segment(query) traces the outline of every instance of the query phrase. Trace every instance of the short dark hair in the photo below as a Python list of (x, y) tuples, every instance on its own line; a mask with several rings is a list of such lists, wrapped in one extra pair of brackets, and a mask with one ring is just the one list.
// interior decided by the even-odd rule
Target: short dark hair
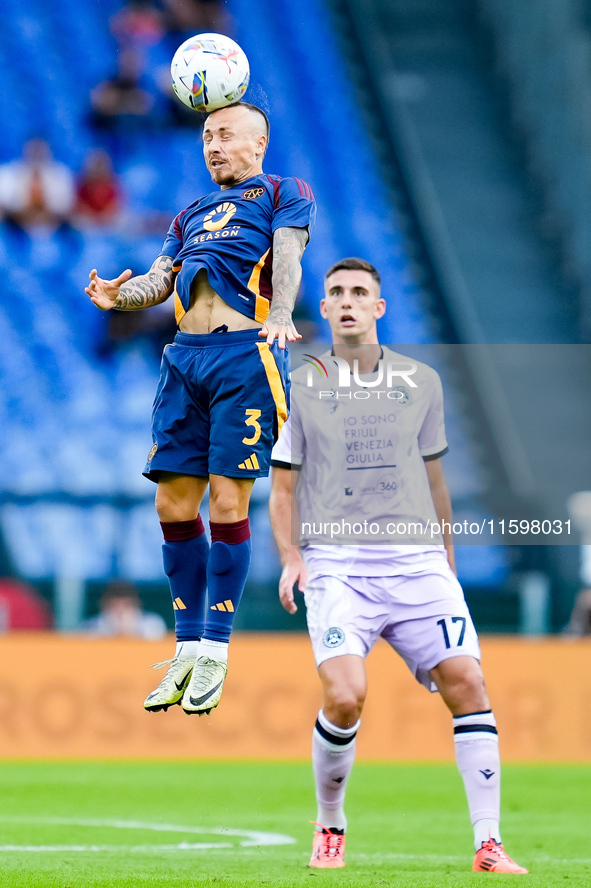
[(379, 286), (381, 286), (381, 278), (379, 273), (375, 267), (365, 260), (355, 257), (349, 257), (338, 261), (326, 272), (325, 280), (340, 270), (364, 271), (369, 273)]
[[(259, 107), (251, 103), (239, 101), (215, 110), (224, 110), (228, 108), (239, 107), (243, 107), (251, 111), (253, 111), (261, 115), (265, 122), (267, 142), (269, 142), (270, 134), (270, 122), (266, 113)], [(215, 112), (214, 110), (208, 114), (208, 117)]]

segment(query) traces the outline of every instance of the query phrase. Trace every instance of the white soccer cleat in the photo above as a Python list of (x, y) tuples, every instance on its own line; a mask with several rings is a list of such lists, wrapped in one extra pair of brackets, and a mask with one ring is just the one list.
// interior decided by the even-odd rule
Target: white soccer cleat
[(180, 704), (186, 688), (190, 680), (195, 661), (191, 659), (174, 657), (176, 658), (152, 665), (152, 668), (159, 669), (169, 664), (169, 668), (159, 686), (152, 692), (148, 696), (144, 702), (144, 708), (149, 712), (166, 711), (170, 705)]
[(188, 714), (207, 714), (219, 704), (227, 671), (227, 663), (215, 660), (205, 656), (197, 657), (190, 681), (183, 695), (182, 704), (183, 711)]

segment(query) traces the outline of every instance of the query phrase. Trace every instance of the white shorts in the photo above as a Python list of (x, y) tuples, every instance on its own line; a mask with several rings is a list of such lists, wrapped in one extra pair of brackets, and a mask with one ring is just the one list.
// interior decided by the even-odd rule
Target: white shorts
[(367, 657), (379, 637), (384, 638), (404, 660), (417, 680), (434, 693), (437, 689), (429, 674), (430, 670), (447, 658), (464, 655), (480, 660), (480, 649), (477, 634), (465, 601), (460, 584), (448, 566), (440, 571), (429, 570), (411, 575), (387, 577), (313, 576), (308, 579), (305, 595), (308, 627), (317, 666), (329, 658), (350, 654)]

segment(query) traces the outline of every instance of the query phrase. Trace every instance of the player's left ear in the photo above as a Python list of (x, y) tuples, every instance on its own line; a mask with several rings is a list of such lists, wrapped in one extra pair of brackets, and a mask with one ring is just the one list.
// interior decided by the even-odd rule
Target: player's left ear
[(258, 138), (257, 143), (256, 156), (260, 157), (265, 155), (268, 145), (268, 140), (266, 136), (261, 134)]
[(376, 320), (381, 318), (384, 316), (386, 309), (386, 300), (380, 297), (376, 302), (374, 316)]

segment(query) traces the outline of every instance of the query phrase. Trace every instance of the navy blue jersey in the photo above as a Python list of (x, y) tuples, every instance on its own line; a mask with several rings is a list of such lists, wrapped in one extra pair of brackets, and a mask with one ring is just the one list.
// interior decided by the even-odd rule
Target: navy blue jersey
[(230, 188), (210, 194), (195, 202), (176, 216), (170, 227), (160, 255), (174, 259), (173, 270), (178, 272), (175, 285), (175, 312), (178, 324), (189, 308), (191, 283), (199, 270), (206, 269), (211, 286), (227, 304), (241, 313), (262, 323), (266, 320), (272, 298), (272, 244), (274, 231), (282, 227), (305, 228), (310, 232), (315, 220), (316, 206), (310, 186), (299, 179), (260, 174)]

